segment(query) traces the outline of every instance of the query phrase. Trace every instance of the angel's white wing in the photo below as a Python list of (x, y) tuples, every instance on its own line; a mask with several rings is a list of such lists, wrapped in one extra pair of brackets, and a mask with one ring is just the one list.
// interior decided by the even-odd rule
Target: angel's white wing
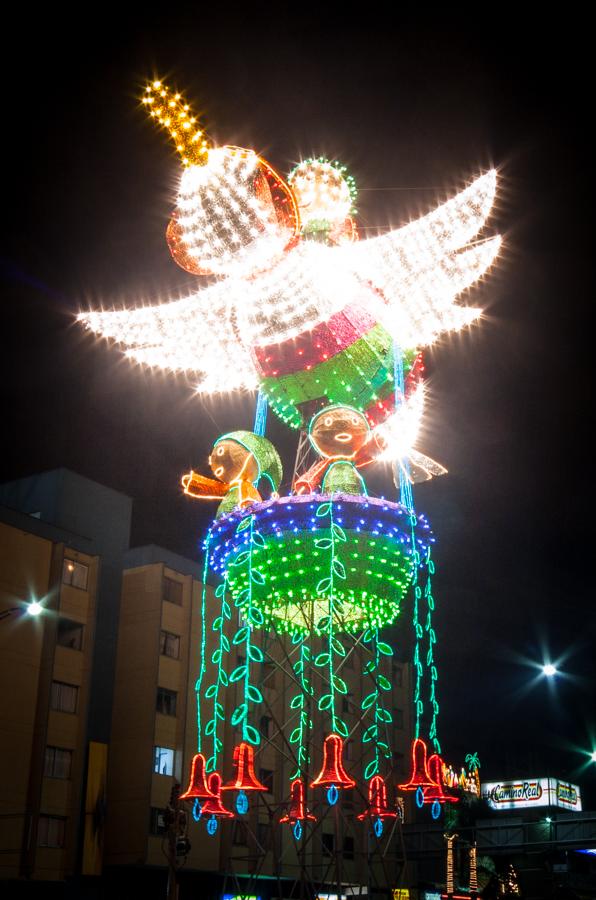
[(388, 418), (373, 430), (379, 446), (384, 448), (378, 459), (397, 463), (405, 478), (412, 483), (418, 483), (447, 473), (447, 469), (438, 462), (414, 449), (418, 439), (423, 416), (425, 400), (425, 387), (423, 382), (419, 382), (413, 391), (397, 408), (393, 415)]
[(181, 300), (134, 308), (81, 312), (78, 318), (87, 328), (122, 345), (126, 356), (146, 365), (196, 374), (198, 378), (197, 388), (198, 392), (213, 392), (255, 388), (258, 383), (249, 352), (237, 338), (224, 285), (216, 283)]
[(346, 256), (346, 264), (362, 278), (372, 283), (381, 292), (384, 302), (378, 304), (377, 315), (390, 329), (402, 347), (427, 345), (441, 332), (458, 328), (474, 320), (481, 310), (455, 306), (456, 296), (470, 286), (487, 270), (497, 255), (501, 241), (500, 236), (468, 246), (484, 224), (494, 201), (496, 186), (496, 172), (491, 170), (476, 180), (466, 189), (427, 215), (387, 234), (361, 242), (341, 250)]

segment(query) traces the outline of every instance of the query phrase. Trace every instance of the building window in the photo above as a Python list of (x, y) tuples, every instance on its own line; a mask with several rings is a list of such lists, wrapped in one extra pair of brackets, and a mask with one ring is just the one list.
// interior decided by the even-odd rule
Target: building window
[(353, 836), (345, 836), (343, 843), (343, 856), (345, 859), (354, 860), (354, 840)]
[(393, 719), (394, 725), (396, 729), (403, 729), (404, 725), (403, 709), (399, 708), (395, 708), (393, 712)]
[(267, 716), (262, 716), (260, 719), (260, 732), (262, 736), (268, 740), (271, 736), (271, 725), (272, 721), (271, 717)]
[(73, 685), (57, 681), (53, 681), (51, 687), (51, 710), (72, 713), (76, 713), (77, 709), (78, 693), (78, 686)]
[(349, 713), (354, 710), (353, 695), (350, 693), (342, 696), (342, 713)]
[(260, 852), (266, 852), (270, 849), (272, 830), (268, 823), (258, 822), (257, 825), (257, 839), (259, 846)]
[(53, 778), (68, 779), (71, 777), (72, 756), (72, 750), (50, 746), (47, 746), (45, 751), (44, 772), (44, 776)]
[(400, 777), (405, 774), (404, 769), (404, 754), (398, 751), (393, 751), (392, 758), (393, 766), (396, 772)]
[(82, 590), (87, 590), (88, 576), (89, 569), (87, 565), (83, 564), (71, 559), (64, 559), (62, 580), (64, 584), (69, 585)]
[(169, 748), (154, 746), (154, 761), (153, 770), (155, 774), (170, 776), (174, 775), (174, 750)]
[(57, 645), (80, 651), (83, 645), (83, 634), (84, 626), (80, 623), (66, 619), (60, 618), (58, 623), (57, 636)]
[(246, 822), (240, 821), (235, 821), (233, 829), (233, 844), (246, 846), (248, 843), (248, 835)]
[(271, 662), (263, 662), (263, 687), (274, 689), (276, 688), (276, 675), (277, 667), (275, 663)]
[(163, 809), (152, 807), (150, 809), (150, 827), (149, 825), (150, 834), (155, 835), (163, 835), (166, 831), (165, 813)]
[(38, 833), (37, 842), (39, 847), (63, 848), (65, 845), (65, 831), (66, 819), (62, 817), (40, 815), (38, 825)]
[(180, 655), (180, 637), (172, 633), (162, 630), (160, 634), (160, 654), (175, 659), (179, 659)]
[(334, 835), (323, 832), (322, 835), (322, 847), (323, 855), (330, 856), (334, 853)]
[(269, 793), (273, 793), (273, 771), (265, 768), (260, 768), (259, 773), (259, 780), (266, 788)]
[(392, 676), (393, 686), (400, 688), (402, 687), (402, 667), (398, 665), (394, 665), (392, 668)]
[(163, 577), (163, 599), (168, 602), (172, 603), (181, 607), (183, 603), (183, 587), (182, 583), (174, 580), (165, 576)]
[(164, 688), (158, 687), (157, 692), (156, 709), (159, 713), (170, 716), (176, 716), (177, 696), (177, 692), (169, 690)]

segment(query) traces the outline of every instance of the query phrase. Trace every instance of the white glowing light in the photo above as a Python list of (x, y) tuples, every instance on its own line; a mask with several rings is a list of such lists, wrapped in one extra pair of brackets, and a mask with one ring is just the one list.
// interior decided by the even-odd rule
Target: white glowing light
[(447, 469), (438, 462), (416, 450), (415, 447), (419, 439), (419, 433), (424, 411), (425, 389), (424, 383), (420, 382), (409, 396), (397, 408), (394, 414), (376, 427), (373, 432), (379, 446), (383, 448), (378, 460), (398, 463), (405, 477), (412, 483), (418, 483), (447, 473)]
[(35, 617), (39, 615), (43, 610), (42, 604), (35, 600), (27, 604), (26, 610), (28, 615)]
[[(230, 275), (182, 300), (138, 308), (80, 313), (79, 319), (88, 328), (123, 345), (127, 356), (143, 364), (198, 374), (198, 391), (215, 392), (257, 387), (258, 381), (251, 354), (252, 348), (291, 339), (321, 323), (355, 301), (367, 306), (376, 319), (385, 325), (403, 349), (427, 345), (443, 333), (467, 326), (480, 314), (480, 310), (455, 305), (457, 296), (481, 277), (492, 264), (500, 247), (500, 237), (469, 245), (483, 225), (493, 204), (497, 174), (492, 170), (473, 182), (470, 186), (423, 218), (379, 237), (346, 246), (329, 246), (306, 241), (279, 255), (280, 242), (287, 237), (269, 217), (268, 206), (262, 197), (244, 196), (244, 179), (254, 161), (247, 150), (234, 158), (209, 151), (210, 166), (190, 167), (184, 173), (179, 205), (188, 249)], [(204, 199), (210, 191), (209, 217), (205, 215), (206, 205), (197, 201), (197, 189)], [(269, 268), (255, 275), (255, 267), (268, 262)]]
[(548, 663), (543, 665), (542, 670), (543, 674), (549, 678), (553, 677), (558, 674), (557, 668), (552, 664)]

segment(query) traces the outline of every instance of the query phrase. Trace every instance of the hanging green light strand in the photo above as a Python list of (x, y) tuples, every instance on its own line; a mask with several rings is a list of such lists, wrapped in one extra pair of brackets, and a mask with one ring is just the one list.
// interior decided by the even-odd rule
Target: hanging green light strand
[(301, 778), (310, 760), (307, 739), (307, 730), (312, 728), (313, 724), (310, 715), (310, 702), (314, 692), (309, 677), (309, 664), (311, 660), (311, 652), (307, 644), (307, 635), (302, 632), (295, 632), (292, 637), (292, 643), (299, 646), (299, 657), (292, 665), (299, 684), (299, 692), (293, 696), (290, 702), (290, 708), (298, 711), (298, 724), (292, 731), (289, 737), (289, 742), (296, 745), (296, 757), (297, 765), (296, 769), (290, 776), (291, 781)]
[(218, 645), (211, 655), (211, 663), (216, 669), (215, 679), (205, 692), (205, 698), (213, 700), (213, 716), (205, 725), (205, 735), (211, 737), (213, 751), (207, 762), (207, 771), (211, 772), (217, 769), (218, 756), (223, 746), (222, 740), (218, 736), (218, 723), (224, 721), (224, 706), (219, 700), (220, 687), (226, 688), (229, 682), (228, 674), (223, 666), (224, 654), (228, 654), (230, 650), (230, 642), (224, 631), (226, 623), (231, 619), (231, 609), (226, 597), (227, 579), (216, 589), (215, 596), (221, 600), (219, 613), (214, 620), (211, 627), (214, 632), (219, 635)]
[(195, 683), (197, 718), (197, 751), (202, 753), (202, 739), (201, 692), (203, 679), (206, 671), (206, 662), (205, 658), (206, 650), (206, 609), (207, 579), (209, 564), (209, 554), (212, 531), (210, 527), (207, 533), (205, 544), (205, 551), (203, 571), (201, 591), (201, 605), (200, 609), (201, 621), (201, 628), (200, 632), (201, 636), (199, 668), (199, 673)]
[(243, 623), (234, 636), (233, 644), (244, 648), (245, 654), (230, 676), (229, 682), (241, 682), (243, 686), (243, 700), (231, 715), (231, 725), (241, 725), (242, 739), (256, 746), (260, 745), (260, 736), (258, 730), (248, 722), (250, 705), (257, 705), (263, 702), (262, 692), (250, 680), (252, 663), (261, 663), (265, 660), (261, 649), (252, 642), (252, 629), (263, 625), (264, 619), (262, 612), (252, 604), (253, 584), (263, 585), (265, 578), (253, 565), (253, 554), (255, 547), (261, 548), (265, 545), (262, 536), (254, 526), (254, 515), (248, 515), (237, 525), (236, 534), (249, 528), (248, 547), (234, 561), (233, 566), (247, 569), (246, 587), (235, 597), (235, 605), (242, 610)]
[(436, 635), (432, 623), (432, 613), (436, 607), (432, 591), (432, 575), (435, 571), (434, 563), (431, 557), (431, 549), (429, 545), (426, 558), (427, 578), (424, 592), (427, 608), (427, 614), (425, 629), (428, 635), (428, 647), (426, 659), (426, 664), (429, 675), (429, 703), (431, 711), (431, 721), (429, 731), (429, 738), (433, 743), (436, 752), (441, 755), (441, 747), (438, 739), (437, 728), (437, 723), (439, 712), (439, 706), (436, 696), (436, 683), (438, 679), (438, 674), (434, 656), (434, 646), (436, 642)]
[(393, 651), (389, 644), (379, 640), (379, 629), (376, 625), (365, 632), (362, 639), (364, 644), (370, 644), (372, 658), (367, 662), (363, 674), (371, 676), (374, 683), (374, 690), (365, 696), (360, 704), (364, 714), (368, 710), (373, 713), (373, 721), (365, 730), (362, 737), (363, 743), (371, 742), (373, 746), (373, 758), (366, 766), (364, 772), (364, 779), (368, 780), (379, 773), (381, 756), (390, 757), (390, 751), (388, 742), (382, 739), (385, 735), (387, 725), (391, 724), (393, 720), (391, 712), (385, 706), (382, 692), (391, 691), (392, 687), (390, 680), (380, 672), (381, 656), (393, 656)]
[(334, 508), (333, 501), (328, 501), (319, 505), (315, 514), (318, 519), (329, 518), (329, 528), (325, 536), (315, 540), (316, 547), (329, 553), (329, 574), (319, 581), (316, 589), (319, 596), (328, 596), (327, 613), (321, 617), (316, 624), (317, 631), (324, 636), (326, 647), (315, 659), (315, 666), (327, 671), (328, 692), (319, 698), (318, 707), (319, 711), (328, 711), (331, 719), (331, 732), (344, 737), (348, 736), (347, 724), (336, 714), (336, 694), (346, 695), (347, 686), (344, 680), (335, 673), (335, 657), (345, 657), (346, 651), (336, 634), (336, 627), (344, 616), (344, 603), (336, 596), (335, 579), (346, 580), (346, 569), (338, 554), (337, 545), (346, 542), (347, 538), (343, 529), (334, 519)]

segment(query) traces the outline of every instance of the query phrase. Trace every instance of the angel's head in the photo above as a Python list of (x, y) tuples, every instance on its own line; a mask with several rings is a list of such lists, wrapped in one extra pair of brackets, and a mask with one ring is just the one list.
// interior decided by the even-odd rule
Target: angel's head
[(309, 433), (310, 441), (317, 453), (326, 458), (352, 459), (370, 439), (371, 433), (370, 427), (366, 418), (360, 411), (348, 406), (334, 405), (325, 408), (315, 415), (311, 421)]
[(162, 82), (156, 81), (148, 85), (143, 100), (151, 117), (169, 132), (184, 165), (174, 213), (167, 230), (167, 239), (173, 257), (180, 266), (193, 274), (226, 276), (230, 275), (251, 276), (273, 265), (297, 237), (299, 230), (299, 217), (292, 190), (265, 160), (252, 151), (233, 146), (211, 147), (191, 111), (180, 95), (170, 92)]
[(273, 444), (266, 438), (248, 431), (235, 431), (221, 437), (216, 442), (209, 458), (209, 464), (214, 475), (221, 481), (229, 484), (241, 481), (247, 481), (256, 485), (262, 477), (269, 481), (270, 489), (276, 491), (281, 483), (282, 475), (282, 464), (278, 453)]

